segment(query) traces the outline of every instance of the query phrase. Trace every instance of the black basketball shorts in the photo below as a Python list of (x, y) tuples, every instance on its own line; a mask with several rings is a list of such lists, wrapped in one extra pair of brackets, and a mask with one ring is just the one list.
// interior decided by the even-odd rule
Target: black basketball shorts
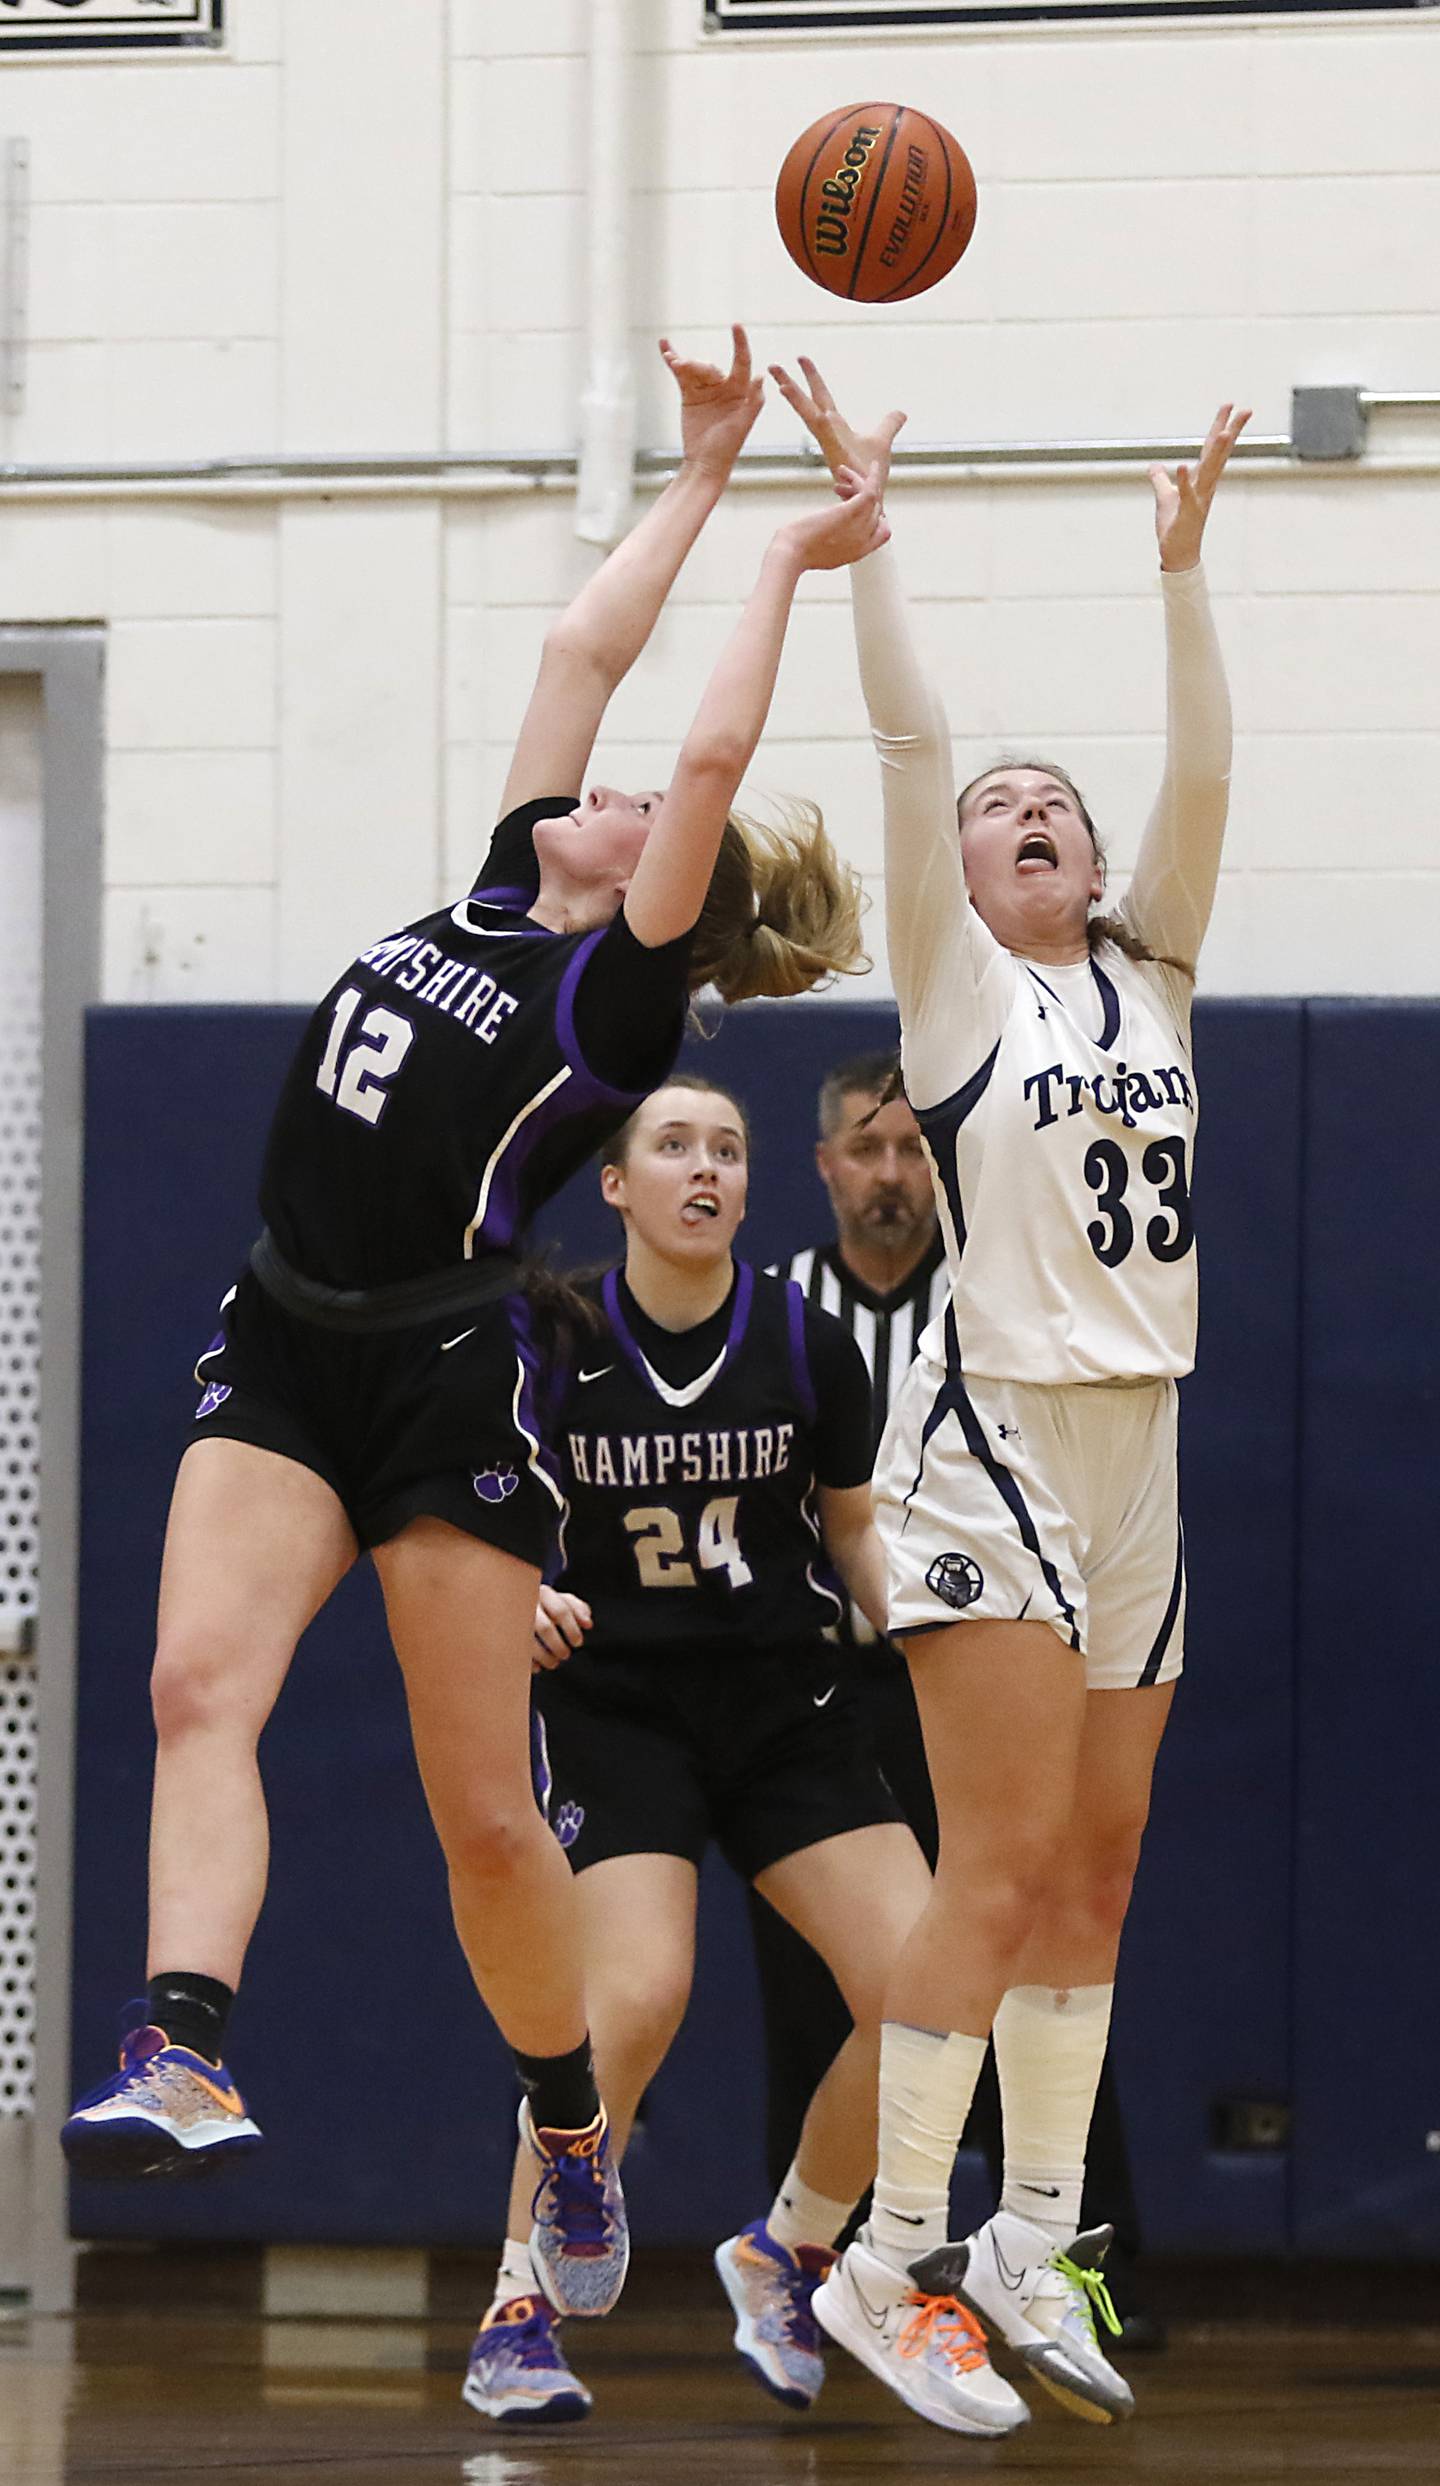
[(613, 1856), (657, 1852), (682, 1856), (698, 1866), (712, 1837), (735, 1870), (749, 1881), (786, 1856), (840, 1833), (904, 1818), (874, 1759), (848, 1653), (819, 1641), (770, 1649), (675, 1647), (577, 1655), (536, 1679), (535, 1728), (537, 1794), (575, 1872)]
[(511, 1296), (441, 1321), (360, 1337), (325, 1330), (281, 1310), (248, 1269), (222, 1307), (222, 1328), (195, 1368), (202, 1392), (190, 1437), (239, 1440), (295, 1461), (319, 1475), (341, 1500), (362, 1548), (384, 1543), (417, 1516), (437, 1517), (528, 1562), (543, 1566), (565, 1506), (556, 1463), (544, 1447), (536, 1411), (538, 1364), (523, 1296)]

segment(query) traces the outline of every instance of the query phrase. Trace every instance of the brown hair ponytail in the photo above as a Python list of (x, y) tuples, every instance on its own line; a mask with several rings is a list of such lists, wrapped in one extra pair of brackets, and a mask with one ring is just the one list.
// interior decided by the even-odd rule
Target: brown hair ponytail
[(712, 983), (727, 1004), (756, 996), (784, 997), (808, 991), (838, 974), (863, 972), (870, 963), (859, 938), (863, 894), (859, 876), (837, 856), (815, 804), (794, 800), (782, 807), (782, 825), (774, 828), (735, 813), (728, 820), (693, 940), (690, 976), (693, 990)]

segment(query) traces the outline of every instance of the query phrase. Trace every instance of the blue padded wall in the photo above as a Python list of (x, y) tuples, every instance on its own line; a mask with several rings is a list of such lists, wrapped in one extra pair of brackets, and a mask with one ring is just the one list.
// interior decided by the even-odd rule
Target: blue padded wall
[(1433, 1570), (1440, 1513), (1440, 1161), (1431, 1104), (1440, 1086), (1440, 1007), (1339, 1001), (1310, 1006), (1306, 1121), (1303, 1445), (1298, 1588), (1300, 1666), (1295, 1977), (1295, 2242), (1313, 2253), (1440, 2254), (1440, 1882), (1434, 1863), (1440, 1751), (1440, 1640)]
[[(1290, 2235), (1291, 2158), (1214, 2149), (1211, 2110), (1224, 2098), (1284, 2098), (1292, 2086), (1292, 1958), (1299, 1958), (1300, 2073), (1324, 2082), (1323, 2050), (1304, 2030), (1362, 2021), (1344, 1995), (1307, 2011), (1307, 1947), (1293, 1943), (1299, 1236), (1316, 1249), (1316, 1212), (1302, 1224), (1306, 1005), (1201, 1002), (1196, 1035), (1204, 1102), (1195, 1188), (1203, 1251), (1201, 1367), (1185, 1390), (1182, 1441), (1191, 1577), (1189, 1654), (1127, 1942), (1116, 2043), (1143, 2211), (1155, 2247), (1279, 2250)], [(443, 1874), (409, 1756), (402, 1702), (368, 1570), (348, 1583), (305, 1641), (262, 1750), (274, 1835), (274, 1874), (234, 2025), (234, 2051), (270, 2145), (213, 2187), (75, 2188), (78, 2234), (468, 2243), (499, 2232), (514, 2099), (506, 2057), (473, 1994), (449, 1925)], [(293, 1010), (98, 1010), (90, 1025), (75, 1973), (75, 2075), (93, 2081), (111, 2054), (115, 2010), (140, 1979), (150, 1738), (146, 1696), (156, 1574), (169, 1485), (195, 1402), (188, 1371), (254, 1231), (254, 1185), (269, 1107), (303, 1017)], [(639, 2234), (653, 2241), (713, 2240), (764, 2200), (756, 2007), (743, 1908), (727, 1873), (705, 1875), (696, 1999), (626, 2169)], [(882, 1005), (752, 1005), (690, 1051), (693, 1066), (741, 1090), (755, 1118), (755, 1206), (741, 1245), (761, 1262), (829, 1230), (811, 1155), (814, 1089), (834, 1060), (890, 1041), (895, 1022)], [(1364, 1258), (1365, 1161), (1357, 1113), (1334, 1146), (1351, 1224), (1337, 1224), (1336, 1282)], [(548, 1220), (567, 1257), (610, 1251), (614, 1227), (584, 1173)], [(1337, 1451), (1329, 1501), (1304, 1510), (1317, 1607), (1331, 1575), (1317, 1550), (1347, 1543), (1344, 1460)], [(1354, 1347), (1332, 1341), (1341, 1396), (1356, 1362), (1387, 1390), (1384, 1365), (1365, 1358), (1362, 1325), (1385, 1321), (1389, 1297), (1376, 1283), (1348, 1305)], [(1416, 1559), (1377, 1462), (1374, 1488), (1397, 1614)], [(1317, 1800), (1326, 1800), (1327, 1693), (1310, 1700), (1302, 1751)], [(1419, 1658), (1426, 1629), (1417, 1585), (1386, 1648)], [(1336, 2154), (1342, 2117), (1301, 2102), (1299, 2129)], [(1334, 1816), (1298, 1848), (1303, 1873), (1320, 1872)], [(1395, 1670), (1395, 1725), (1403, 1745), (1409, 1694)], [(1388, 2067), (1385, 2113), (1408, 2077)], [(1305, 1342), (1316, 1343), (1312, 1285)]]

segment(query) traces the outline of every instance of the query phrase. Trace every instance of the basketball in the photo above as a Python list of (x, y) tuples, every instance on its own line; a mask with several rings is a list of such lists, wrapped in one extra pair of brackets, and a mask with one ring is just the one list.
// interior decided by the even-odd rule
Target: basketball
[(792, 259), (814, 282), (832, 294), (867, 304), (906, 300), (929, 290), (952, 270), (970, 242), (977, 214), (974, 175), (963, 149), (947, 129), (920, 110), (891, 103), (862, 103), (827, 113), (795, 140), (780, 169), (775, 202), (780, 234)]

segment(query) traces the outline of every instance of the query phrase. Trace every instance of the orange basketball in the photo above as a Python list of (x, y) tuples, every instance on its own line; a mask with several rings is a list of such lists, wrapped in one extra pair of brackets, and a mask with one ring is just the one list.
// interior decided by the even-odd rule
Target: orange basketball
[(776, 215), (782, 239), (793, 261), (827, 292), (864, 303), (900, 301), (925, 292), (951, 271), (970, 242), (977, 212), (973, 171), (962, 148), (948, 130), (920, 110), (889, 103), (864, 103), (827, 113), (798, 138), (783, 161), (776, 188)]

